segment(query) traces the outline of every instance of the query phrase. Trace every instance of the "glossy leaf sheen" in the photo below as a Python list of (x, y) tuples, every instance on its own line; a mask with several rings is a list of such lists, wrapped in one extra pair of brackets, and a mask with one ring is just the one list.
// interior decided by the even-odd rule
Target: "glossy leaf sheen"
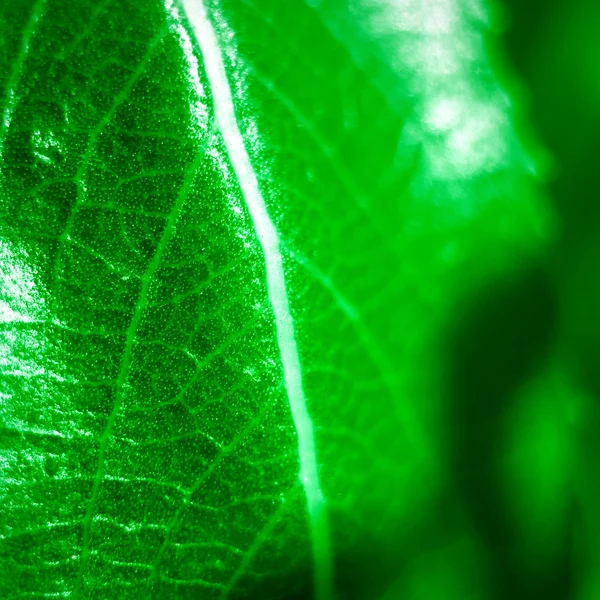
[(440, 483), (440, 463), (429, 427), (444, 396), (440, 381), (440, 330), (456, 303), (485, 274), (500, 272), (541, 244), (548, 219), (531, 188), (533, 168), (513, 132), (510, 102), (490, 68), (483, 41), (488, 16), (475, 2), (369, 2), (242, 0), (105, 0), (0, 2), (1, 191), (0, 216), (0, 498), (0, 597), (5, 598), (276, 598), (311, 595), (329, 600), (334, 589), (351, 597), (375, 598), (397, 574), (384, 560), (376, 587), (369, 589), (369, 562), (396, 553), (430, 507)]

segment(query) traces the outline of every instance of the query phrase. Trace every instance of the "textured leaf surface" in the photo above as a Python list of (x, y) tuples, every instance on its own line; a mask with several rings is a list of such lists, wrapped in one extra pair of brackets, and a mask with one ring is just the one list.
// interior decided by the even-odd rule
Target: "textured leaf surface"
[[(530, 187), (533, 170), (512, 129), (511, 103), (493, 75), (483, 44), (488, 18), (477, 3), (408, 1), (397, 3), (237, 0), (166, 2), (154, 0), (0, 2), (1, 191), (0, 216), (0, 497), (1, 598), (259, 598), (331, 597), (330, 587), (349, 598), (372, 598), (397, 576), (391, 564), (430, 507), (442, 480), (432, 430), (441, 401), (439, 331), (459, 298), (485, 273), (499, 272), (540, 244), (547, 219)], [(377, 584), (368, 578), (379, 560)]]

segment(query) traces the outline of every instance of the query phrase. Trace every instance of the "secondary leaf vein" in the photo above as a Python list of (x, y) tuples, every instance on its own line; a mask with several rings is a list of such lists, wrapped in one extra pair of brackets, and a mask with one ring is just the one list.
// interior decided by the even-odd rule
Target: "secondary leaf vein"
[(165, 251), (174, 233), (178, 219), (185, 201), (187, 194), (204, 154), (202, 147), (189, 170), (166, 224), (154, 255), (141, 281), (140, 293), (126, 337), (125, 347), (121, 362), (119, 373), (115, 386), (115, 399), (112, 411), (107, 421), (106, 427), (99, 444), (98, 464), (92, 492), (87, 508), (83, 524), (83, 541), (80, 565), (74, 594), (74, 598), (80, 594), (86, 563), (90, 553), (90, 537), (93, 514), (105, 473), (104, 459), (114, 424), (122, 405), (126, 384), (130, 370), (137, 332), (143, 313), (148, 306), (150, 287), (155, 274), (159, 268)]
[(16, 59), (13, 64), (6, 88), (2, 123), (0, 123), (0, 158), (3, 158), (3, 147), (11, 120), (18, 101), (16, 94), (23, 71), (23, 67), (28, 54), (31, 40), (36, 31), (37, 25), (45, 9), (46, 0), (38, 0), (35, 5), (24, 31), (20, 50)]

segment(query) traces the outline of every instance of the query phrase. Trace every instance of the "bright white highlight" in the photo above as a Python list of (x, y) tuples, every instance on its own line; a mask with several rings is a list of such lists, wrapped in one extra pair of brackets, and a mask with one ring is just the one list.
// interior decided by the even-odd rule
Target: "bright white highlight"
[(205, 131), (207, 130), (208, 115), (205, 100), (205, 94), (199, 78), (198, 65), (198, 61), (193, 51), (192, 43), (187, 32), (181, 23), (181, 19), (178, 9), (174, 4), (173, 0), (165, 0), (165, 7), (172, 20), (170, 28), (177, 36), (185, 57), (188, 69), (188, 80), (193, 91), (194, 95), (194, 100), (190, 104), (194, 107), (192, 112), (198, 126)]
[(269, 216), (237, 122), (231, 90), (226, 73), (220, 46), (202, 0), (181, 0), (201, 50), (213, 97), (216, 120), (223, 137), (226, 148), (265, 255), (268, 293), (274, 314), (278, 340), (289, 402), (298, 437), (300, 465), (299, 477), (307, 500), (315, 568), (315, 593), (317, 600), (329, 600), (332, 596), (332, 574), (329, 530), (324, 498), (319, 481), (313, 423), (307, 409), (302, 383), (301, 368), (285, 281), (280, 240), (276, 229)]
[[(481, 35), (465, 18), (465, 6), (452, 0), (409, 0), (391, 1), (357, 0), (372, 16), (370, 28), (377, 38), (390, 40), (389, 59), (397, 72), (408, 71), (413, 85), (423, 100), (417, 104), (414, 115), (407, 123), (402, 142), (410, 146), (423, 145), (430, 177), (435, 180), (464, 180), (504, 166), (508, 151), (505, 141), (511, 126), (506, 114), (509, 99), (496, 89), (493, 96), (488, 89), (473, 80), (473, 67), (481, 53)], [(486, 17), (477, 10), (477, 2), (473, 2), (467, 9), (473, 19), (483, 22)], [(490, 69), (487, 64), (480, 64), (480, 68)]]
[(25, 322), (35, 322), (46, 318), (44, 300), (39, 293), (33, 272), (27, 264), (27, 256), (25, 252), (16, 250), (7, 242), (0, 239), (0, 263), (3, 269), (0, 273), (0, 323)]
[[(489, 26), (491, 18), (483, 0), (347, 0), (334, 9), (324, 8), (318, 0), (304, 0), (319, 12), (340, 41), (346, 45), (358, 64), (365, 64), (373, 52), (384, 66), (381, 71), (373, 70), (370, 75), (390, 101), (407, 111), (398, 145), (396, 169), (412, 162), (417, 147), (421, 155), (419, 169), (412, 174), (411, 193), (417, 197), (432, 199), (437, 194), (435, 202), (451, 200), (461, 210), (468, 211), (467, 204), (471, 202), (468, 187), (475, 178), (507, 168), (516, 155), (521, 154), (524, 168), (533, 173), (534, 167), (524, 154), (513, 130), (510, 98), (500, 85), (491, 83), (496, 80), (485, 44), (485, 31)], [(367, 39), (368, 43), (355, 44), (356, 38)], [(351, 19), (350, 15), (360, 15), (360, 19)], [(441, 196), (436, 192), (439, 188), (445, 190)]]
[[(46, 322), (48, 317), (43, 290), (37, 282), (37, 274), (29, 267), (27, 252), (14, 247), (7, 241), (0, 239), (0, 323), (4, 325), (19, 323), (37, 324)], [(0, 374), (4, 377), (18, 377), (29, 378), (46, 374), (51, 378), (53, 373), (48, 373), (36, 354), (43, 354), (46, 340), (35, 328), (26, 328), (22, 330), (16, 327), (3, 327), (0, 333)], [(9, 427), (21, 430), (30, 428), (19, 420), (17, 426), (12, 422), (15, 416), (9, 417), (0, 397), (0, 418)], [(18, 397), (10, 394), (4, 398), (13, 398), (13, 402), (19, 403)], [(6, 390), (12, 390), (9, 385)], [(8, 408), (12, 410), (12, 405)]]

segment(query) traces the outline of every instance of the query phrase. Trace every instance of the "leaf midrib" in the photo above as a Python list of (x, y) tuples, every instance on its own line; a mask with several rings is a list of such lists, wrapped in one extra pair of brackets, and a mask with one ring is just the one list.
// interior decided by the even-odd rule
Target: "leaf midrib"
[(302, 373), (283, 267), (283, 259), (279, 234), (269, 214), (258, 183), (258, 179), (239, 128), (232, 94), (217, 33), (212, 24), (203, 0), (181, 0), (200, 49), (212, 94), (213, 106), (216, 121), (223, 137), (226, 149), (264, 254), (268, 298), (272, 307), (286, 390), (290, 409), (297, 434), (300, 467), (299, 476), (305, 495), (311, 536), (314, 573), (314, 588), (316, 600), (330, 600), (333, 595), (331, 544), (326, 506), (320, 483), (313, 423), (309, 413), (303, 388)]

